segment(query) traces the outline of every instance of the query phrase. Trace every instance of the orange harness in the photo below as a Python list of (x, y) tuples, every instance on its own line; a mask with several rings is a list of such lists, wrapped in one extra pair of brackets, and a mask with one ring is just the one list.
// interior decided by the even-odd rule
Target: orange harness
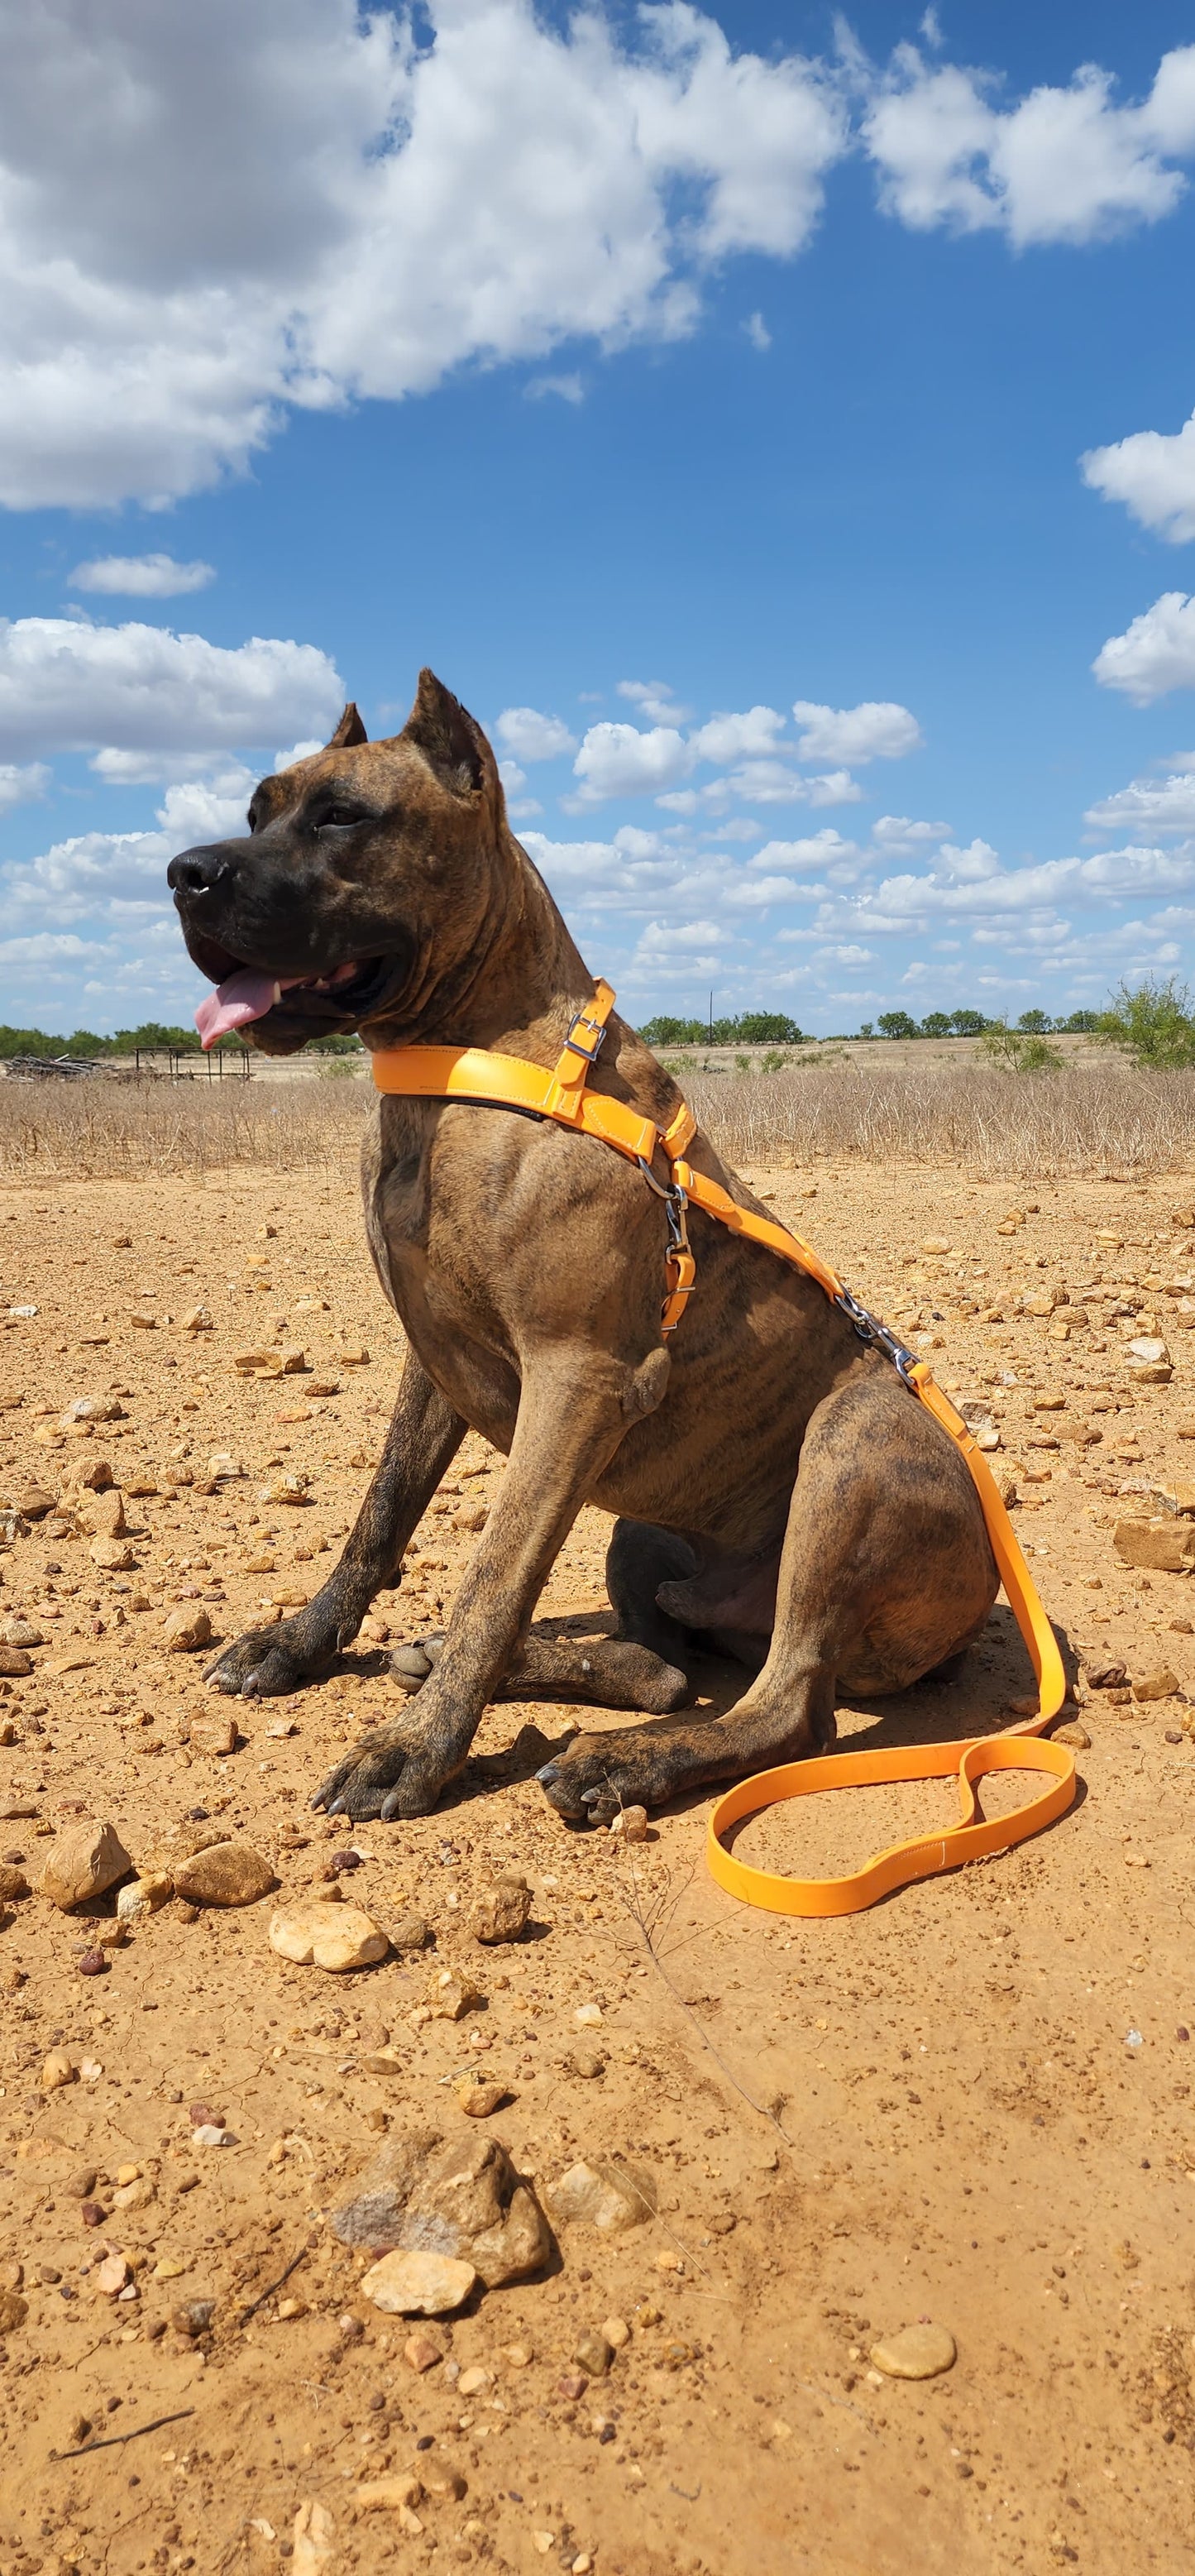
[[(574, 1019), (562, 1055), (551, 1071), (507, 1055), (469, 1048), (411, 1046), (373, 1054), (373, 1078), (379, 1093), (511, 1109), (594, 1138), (632, 1160), (664, 1204), (667, 1226), (662, 1332), (673, 1333), (694, 1289), (696, 1266), (686, 1227), (689, 1204), (813, 1277), (863, 1341), (892, 1361), (902, 1381), (956, 1442), (974, 1481), (1001, 1581), (1030, 1655), (1039, 1687), (1038, 1714), (1006, 1734), (892, 1751), (837, 1754), (780, 1766), (740, 1782), (717, 1802), (709, 1822), (706, 1859), (717, 1882), (742, 1900), (779, 1913), (818, 1917), (853, 1913), (904, 1884), (1010, 1848), (1064, 1813), (1076, 1795), (1075, 1759), (1066, 1747), (1040, 1739), (1066, 1699), (1066, 1684), (1059, 1649), (989, 1467), (966, 1424), (919, 1359), (858, 1302), (812, 1248), (784, 1228), (747, 1210), (683, 1159), (697, 1124), (685, 1103), (664, 1131), (623, 1103), (586, 1089), (587, 1076), (603, 1042), (615, 993), (599, 980), (593, 1004)], [(953, 1776), (959, 1784), (959, 1820), (939, 1833), (894, 1844), (848, 1878), (798, 1881), (739, 1862), (722, 1839), (736, 1822), (775, 1801), (853, 1786)], [(1009, 1769), (1040, 1772), (1051, 1784), (1009, 1815), (984, 1820), (977, 1793), (983, 1775)], [(658, 1150), (668, 1164), (669, 1180), (662, 1184), (652, 1167)]]

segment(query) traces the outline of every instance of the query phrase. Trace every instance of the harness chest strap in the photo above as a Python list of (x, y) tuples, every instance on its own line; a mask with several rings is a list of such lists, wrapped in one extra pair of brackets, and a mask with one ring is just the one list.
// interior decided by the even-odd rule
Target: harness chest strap
[[(683, 1159), (697, 1123), (684, 1102), (665, 1131), (625, 1104), (585, 1088), (616, 996), (600, 979), (591, 1006), (574, 1020), (562, 1054), (551, 1070), (500, 1053), (468, 1048), (412, 1046), (374, 1053), (372, 1074), (379, 1093), (515, 1110), (590, 1135), (633, 1162), (665, 1205), (668, 1228), (662, 1332), (673, 1332), (693, 1291), (696, 1267), (685, 1220), (689, 1205), (812, 1277), (865, 1340), (892, 1360), (907, 1387), (957, 1443), (975, 1484), (1000, 1578), (1032, 1661), (1039, 1688), (1038, 1715), (1003, 1734), (892, 1751), (838, 1754), (786, 1765), (738, 1783), (714, 1807), (707, 1835), (707, 1860), (713, 1875), (728, 1892), (767, 1910), (810, 1917), (854, 1913), (906, 1883), (1004, 1850), (1043, 1828), (1069, 1807), (1076, 1793), (1075, 1763), (1069, 1748), (1039, 1739), (1063, 1705), (1067, 1688), (1059, 1649), (990, 1469), (967, 1426), (927, 1368), (853, 1298), (836, 1274), (800, 1237), (746, 1209)], [(797, 1880), (754, 1868), (727, 1850), (723, 1837), (745, 1816), (778, 1800), (852, 1786), (951, 1776), (959, 1782), (959, 1820), (939, 1835), (900, 1842), (873, 1857), (860, 1872), (835, 1880)], [(984, 1774), (1011, 1768), (1041, 1772), (1052, 1784), (1007, 1816), (983, 1819), (977, 1792)], [(662, 1184), (652, 1168), (658, 1150), (668, 1164), (669, 1180)]]

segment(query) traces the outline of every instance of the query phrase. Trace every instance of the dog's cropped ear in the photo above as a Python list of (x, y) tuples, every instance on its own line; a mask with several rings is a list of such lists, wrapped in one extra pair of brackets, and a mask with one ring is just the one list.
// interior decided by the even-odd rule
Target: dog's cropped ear
[(350, 701), (346, 704), (337, 726), (325, 747), (327, 750), (354, 747), (368, 742), (368, 734), (355, 703)]
[(420, 672), (416, 699), (401, 738), (414, 743), (446, 786), (457, 795), (479, 790), (485, 782), (488, 767), (494, 768), (493, 757), (481, 728), (451, 692), (425, 667)]

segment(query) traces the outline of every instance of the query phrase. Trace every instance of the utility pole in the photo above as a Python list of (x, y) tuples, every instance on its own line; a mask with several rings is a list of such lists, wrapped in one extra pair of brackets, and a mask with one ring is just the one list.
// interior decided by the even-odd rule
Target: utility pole
[(709, 996), (708, 1029), (708, 1042), (712, 1047), (713, 1039), (713, 991), (711, 988)]

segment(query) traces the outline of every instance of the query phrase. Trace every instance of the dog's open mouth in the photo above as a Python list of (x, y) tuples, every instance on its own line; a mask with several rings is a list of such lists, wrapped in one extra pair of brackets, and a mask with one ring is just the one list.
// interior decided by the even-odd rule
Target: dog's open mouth
[(324, 975), (276, 976), (254, 967), (236, 966), (198, 1006), (193, 1017), (205, 1052), (228, 1033), (265, 1018), (286, 996), (288, 1016), (302, 1020), (309, 1003), (313, 1035), (322, 1019), (356, 1020), (365, 1016), (374, 1001), (379, 998), (390, 971), (390, 961), (374, 958), (348, 961)]

